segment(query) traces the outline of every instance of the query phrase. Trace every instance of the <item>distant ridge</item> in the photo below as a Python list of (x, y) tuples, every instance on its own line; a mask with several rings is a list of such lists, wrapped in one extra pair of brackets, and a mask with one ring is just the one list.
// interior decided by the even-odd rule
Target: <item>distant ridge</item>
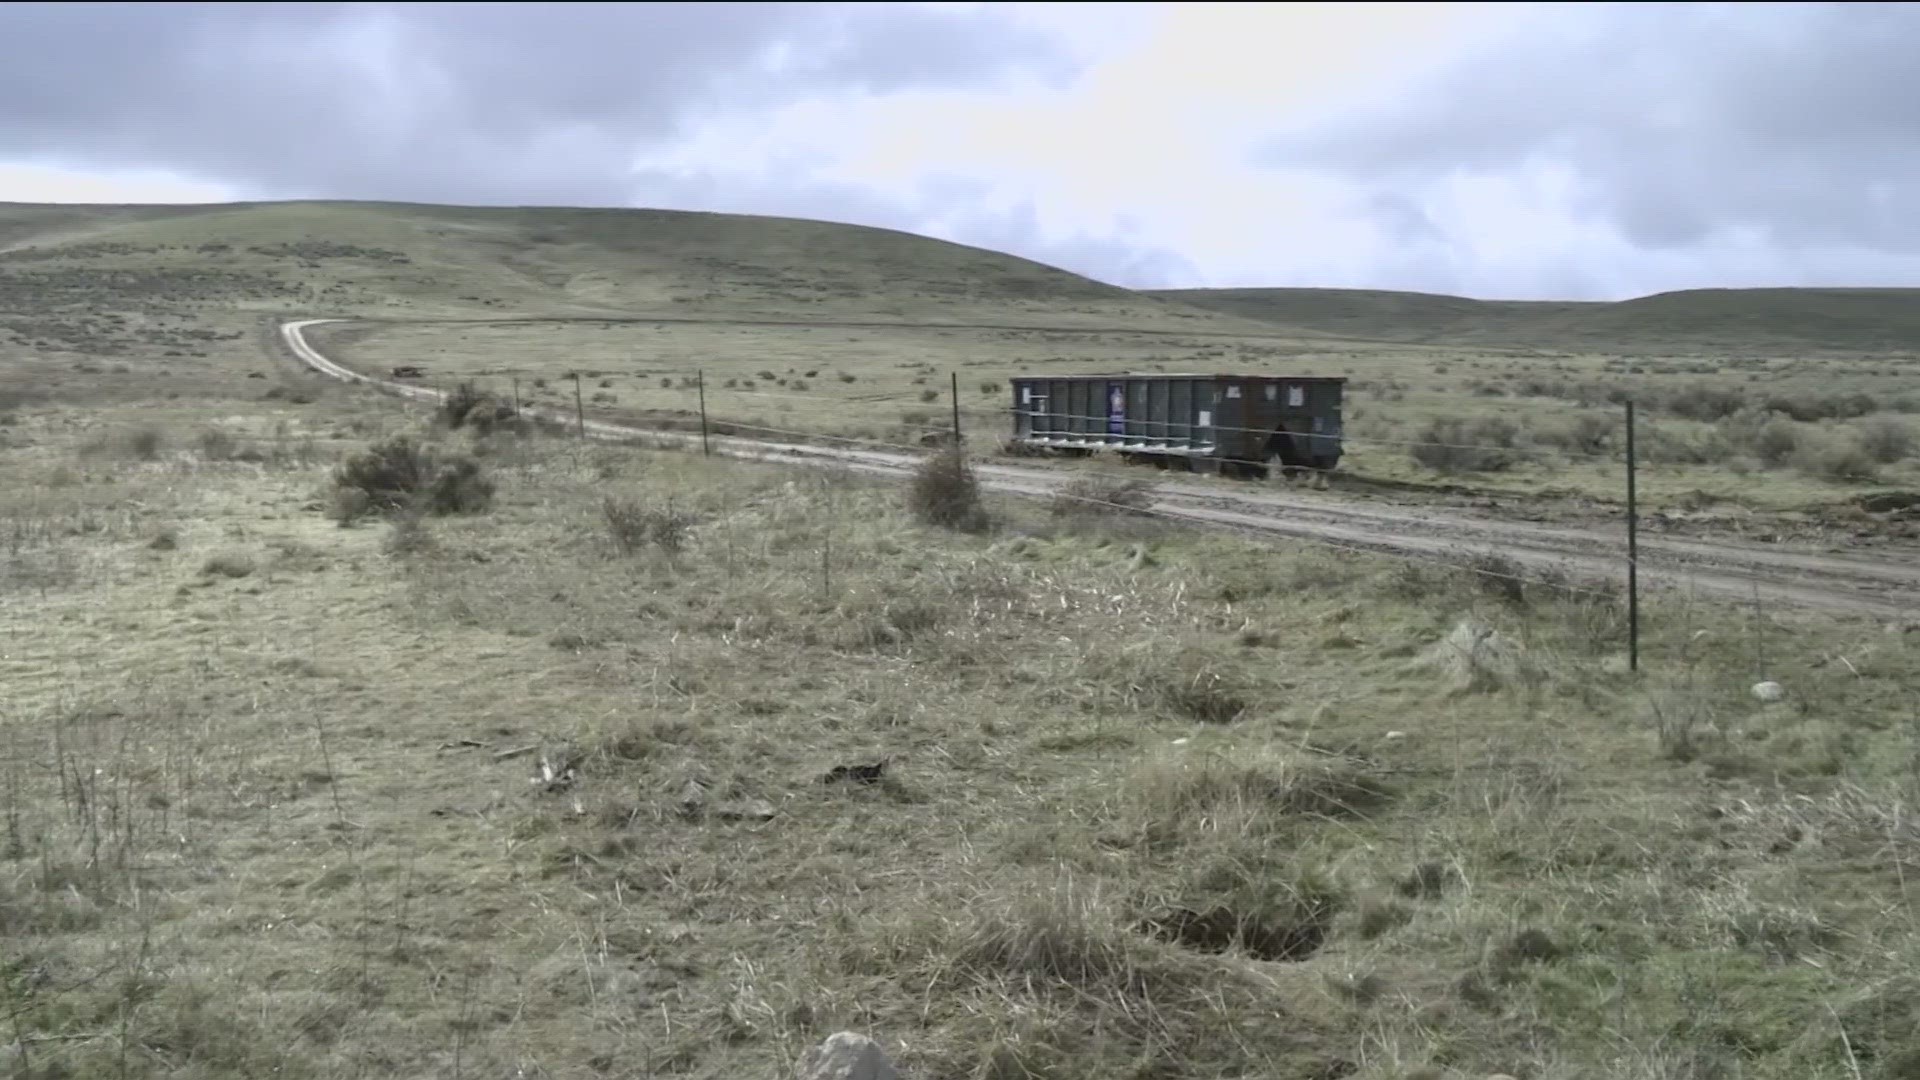
[(1705, 289), (1668, 292), (1617, 302), (1536, 301), (1493, 301), (1415, 292), (1301, 288), (1156, 290), (1150, 296), (1299, 330), (1367, 340), (1494, 345), (1554, 349), (1785, 347), (1850, 351), (1920, 349), (1920, 288), (1793, 288)]

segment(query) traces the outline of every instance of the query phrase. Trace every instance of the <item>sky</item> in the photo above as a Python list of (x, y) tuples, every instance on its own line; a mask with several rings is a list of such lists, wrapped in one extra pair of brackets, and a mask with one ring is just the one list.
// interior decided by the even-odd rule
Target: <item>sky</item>
[(0, 202), (174, 202), (330, 198), (515, 205), (641, 206), (799, 216), (890, 227), (1003, 250), (1135, 288), (1305, 286), (1404, 289), (1514, 299), (1612, 299), (1682, 288), (1782, 285), (1920, 285), (1920, 4), (717, 4), (8, 4), (0, 5)]

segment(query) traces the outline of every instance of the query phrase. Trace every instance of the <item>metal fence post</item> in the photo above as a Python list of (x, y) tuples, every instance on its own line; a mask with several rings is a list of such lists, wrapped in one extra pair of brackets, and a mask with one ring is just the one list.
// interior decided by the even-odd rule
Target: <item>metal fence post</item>
[(958, 448), (962, 439), (958, 394), (957, 371), (950, 372), (951, 386), (952, 426), (952, 435), (953, 445)]

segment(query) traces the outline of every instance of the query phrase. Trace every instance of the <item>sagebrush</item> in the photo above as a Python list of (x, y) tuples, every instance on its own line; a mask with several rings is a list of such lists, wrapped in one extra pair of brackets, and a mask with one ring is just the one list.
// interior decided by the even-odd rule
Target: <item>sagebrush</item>
[(404, 434), (377, 444), (347, 459), (334, 470), (335, 514), (344, 520), (362, 513), (387, 514), (418, 512), (441, 516), (482, 512), (491, 507), (496, 486), (481, 464), (470, 455), (438, 451)]

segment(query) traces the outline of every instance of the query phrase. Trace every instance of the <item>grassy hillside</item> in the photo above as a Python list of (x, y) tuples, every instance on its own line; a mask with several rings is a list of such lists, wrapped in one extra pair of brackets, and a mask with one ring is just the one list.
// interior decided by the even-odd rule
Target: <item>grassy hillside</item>
[(1372, 340), (1610, 351), (1739, 348), (1819, 348), (1839, 350), (1902, 350), (1920, 347), (1920, 289), (1709, 289), (1663, 293), (1615, 303), (1492, 301), (1423, 293), (1336, 289), (1205, 289), (1153, 291), (1159, 298), (1294, 329)]
[(409, 318), (483, 315), (580, 316), (660, 315), (672, 317), (1109, 326), (1211, 325), (1259, 332), (1263, 327), (1147, 297), (1027, 260), (895, 231), (802, 220), (652, 210), (485, 208), (334, 202), (165, 207), (0, 206), (0, 343), (96, 355), (131, 351), (162, 322), (271, 311)]

